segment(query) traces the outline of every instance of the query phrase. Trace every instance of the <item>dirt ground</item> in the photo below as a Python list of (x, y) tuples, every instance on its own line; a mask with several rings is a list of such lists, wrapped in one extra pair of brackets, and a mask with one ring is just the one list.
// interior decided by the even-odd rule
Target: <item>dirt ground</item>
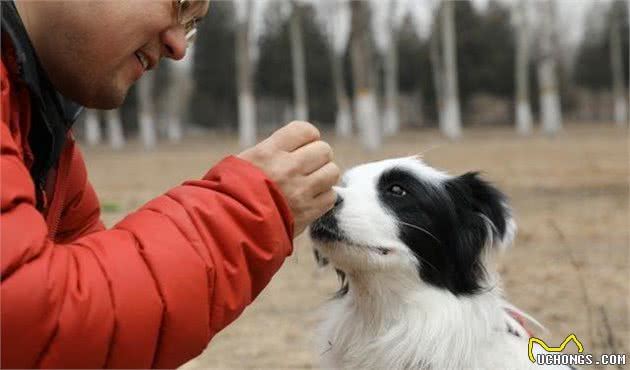
[[(628, 303), (630, 279), (629, 260), (629, 174), (628, 131), (608, 124), (572, 124), (554, 139), (537, 134), (527, 138), (518, 137), (510, 129), (476, 128), (466, 130), (462, 141), (447, 142), (434, 130), (405, 131), (401, 136), (387, 140), (382, 151), (371, 154), (360, 152), (357, 140), (336, 140), (332, 134), (323, 133), (334, 147), (337, 162), (344, 168), (363, 162), (390, 157), (422, 153), (429, 164), (455, 174), (470, 170), (479, 170), (508, 194), (511, 199), (519, 229), (515, 245), (502, 259), (500, 268), (508, 298), (515, 304), (538, 319), (549, 329), (549, 333), (536, 332), (551, 345), (557, 345), (570, 333), (575, 333), (588, 353), (630, 352)], [(293, 255), (257, 300), (235, 323), (215, 337), (201, 356), (187, 364), (185, 368), (317, 368), (317, 359), (311, 348), (313, 328), (317, 321), (316, 310), (338, 287), (331, 270), (318, 270), (313, 260), (308, 237), (299, 237)], [(188, 178), (197, 178), (224, 156), (238, 151), (236, 138), (224, 135), (213, 134), (188, 140), (180, 144), (164, 144), (154, 151), (146, 152), (135, 142), (119, 153), (104, 147), (84, 148), (91, 180), (105, 209), (103, 220), (110, 226), (146, 201)]]

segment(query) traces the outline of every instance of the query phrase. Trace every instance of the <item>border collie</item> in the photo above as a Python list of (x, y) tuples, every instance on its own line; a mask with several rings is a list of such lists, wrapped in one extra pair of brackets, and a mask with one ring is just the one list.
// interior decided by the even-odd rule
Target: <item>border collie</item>
[(541, 368), (529, 361), (527, 348), (529, 335), (518, 318), (524, 315), (503, 298), (496, 269), (492, 263), (493, 256), (512, 242), (516, 228), (505, 196), (476, 173), (451, 176), (428, 166), (416, 157), (405, 157), (360, 165), (346, 172), (336, 190), (338, 199), (334, 207), (311, 225), (310, 235), (314, 242), (316, 259), (323, 264), (330, 262), (341, 278), (342, 287), (326, 307), (317, 338), (318, 355), (324, 368), (397, 369), (518, 369)]

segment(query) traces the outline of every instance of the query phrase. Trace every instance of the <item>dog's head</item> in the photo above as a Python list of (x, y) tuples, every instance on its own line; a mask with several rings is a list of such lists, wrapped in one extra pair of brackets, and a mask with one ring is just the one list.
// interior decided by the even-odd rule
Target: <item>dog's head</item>
[(316, 255), (331, 262), (335, 268), (345, 273), (368, 273), (378, 271), (409, 271), (417, 275), (423, 283), (448, 290), (457, 295), (474, 293), (483, 288), (486, 281), (487, 256), (493, 251), (511, 243), (515, 230), (515, 226), (504, 194), (474, 173), (467, 173), (461, 176), (451, 176), (428, 166), (416, 157), (405, 157), (360, 165), (345, 172), (339, 187), (335, 188), (339, 197), (335, 207), (312, 224), (310, 234), (315, 243)]

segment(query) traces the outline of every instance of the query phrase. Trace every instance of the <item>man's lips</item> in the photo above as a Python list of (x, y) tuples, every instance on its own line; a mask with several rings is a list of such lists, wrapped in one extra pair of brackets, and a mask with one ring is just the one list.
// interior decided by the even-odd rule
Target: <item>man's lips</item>
[(152, 70), (155, 65), (155, 63), (152, 58), (151, 58), (146, 54), (141, 51), (137, 51), (135, 54), (136, 57), (142, 66), (145, 71), (148, 70)]

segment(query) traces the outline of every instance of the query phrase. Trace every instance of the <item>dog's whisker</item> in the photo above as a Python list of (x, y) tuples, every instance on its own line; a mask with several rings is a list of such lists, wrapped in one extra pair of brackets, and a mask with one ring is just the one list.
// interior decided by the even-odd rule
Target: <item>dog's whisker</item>
[(402, 221), (398, 220), (397, 222), (403, 225), (405, 225), (413, 228), (423, 232), (432, 238), (436, 241), (441, 244), (441, 241), (434, 235), (427, 230), (419, 226)]
[(416, 256), (420, 261), (423, 264), (425, 264), (432, 268), (434, 270), (439, 272), (439, 271), (435, 266), (430, 263), (425, 259), (419, 255), (416, 255)]
[(422, 151), (414, 155), (417, 156), (415, 157), (423, 158), (426, 153), (427, 153), (443, 146), (442, 144), (437, 144), (439, 145), (433, 145)]

